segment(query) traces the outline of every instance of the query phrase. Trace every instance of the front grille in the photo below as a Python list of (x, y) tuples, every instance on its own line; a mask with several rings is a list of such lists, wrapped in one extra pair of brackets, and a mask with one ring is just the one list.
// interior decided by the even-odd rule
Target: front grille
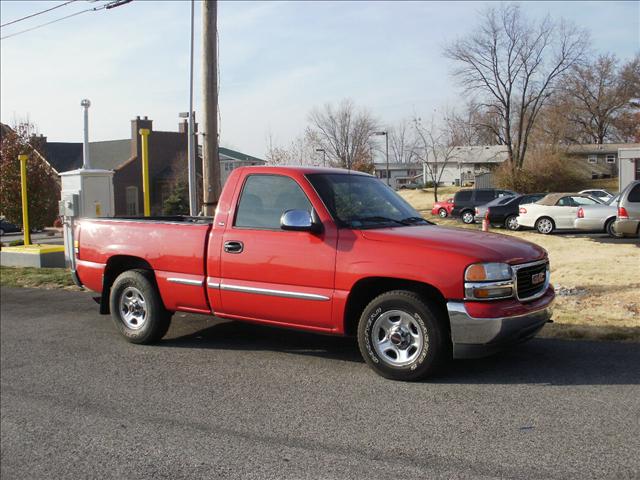
[[(548, 262), (520, 268), (517, 271), (517, 295), (520, 300), (526, 300), (543, 291), (548, 284), (547, 271)], [(544, 276), (541, 282), (535, 283), (533, 281), (533, 277), (541, 274)]]

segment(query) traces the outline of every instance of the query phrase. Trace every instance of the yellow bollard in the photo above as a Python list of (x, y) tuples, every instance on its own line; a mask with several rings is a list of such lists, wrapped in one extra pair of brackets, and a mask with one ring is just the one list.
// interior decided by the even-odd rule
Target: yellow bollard
[(139, 130), (142, 140), (142, 170), (143, 190), (144, 212), (144, 216), (150, 216), (150, 198), (149, 179), (148, 158), (149, 154), (148, 149), (148, 137), (150, 133), (150, 129), (142, 128)]
[(28, 155), (22, 154), (17, 156), (20, 162), (21, 174), (21, 189), (22, 203), (23, 223), (23, 227), (24, 245), (26, 246), (31, 245), (31, 241), (29, 225), (28, 212), (27, 185), (27, 165)]

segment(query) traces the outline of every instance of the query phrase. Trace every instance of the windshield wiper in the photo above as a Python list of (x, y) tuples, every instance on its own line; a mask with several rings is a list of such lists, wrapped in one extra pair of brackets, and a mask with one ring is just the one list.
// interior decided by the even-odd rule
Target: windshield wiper
[(367, 217), (362, 217), (354, 218), (350, 220), (351, 223), (356, 222), (365, 222), (386, 223), (392, 223), (402, 225), (409, 225), (403, 221), (394, 219), (389, 217), (381, 216), (369, 216)]
[(414, 216), (412, 217), (408, 217), (401, 220), (401, 222), (402, 222), (409, 225), (418, 223), (419, 222), (423, 222), (427, 224), (433, 224), (433, 223), (421, 217), (418, 217)]

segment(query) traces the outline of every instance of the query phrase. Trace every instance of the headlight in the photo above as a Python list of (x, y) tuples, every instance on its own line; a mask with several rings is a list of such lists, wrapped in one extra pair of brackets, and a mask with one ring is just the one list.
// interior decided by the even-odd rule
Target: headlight
[(507, 264), (503, 263), (481, 263), (469, 265), (465, 272), (465, 298), (471, 300), (486, 300), (508, 298), (512, 297), (514, 293), (513, 275), (511, 267)]
[(477, 264), (473, 264), (468, 267), (465, 272), (465, 281), (477, 282), (511, 280), (512, 276), (512, 270), (509, 264), (501, 263), (479, 263)]

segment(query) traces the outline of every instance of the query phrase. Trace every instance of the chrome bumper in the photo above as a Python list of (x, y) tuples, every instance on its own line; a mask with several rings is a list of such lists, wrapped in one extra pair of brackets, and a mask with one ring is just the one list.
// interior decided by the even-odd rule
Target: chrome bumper
[(454, 358), (476, 358), (489, 355), (508, 345), (525, 341), (533, 337), (550, 319), (552, 315), (551, 304), (539, 310), (525, 314), (511, 317), (491, 318), (474, 318), (469, 315), (463, 302), (448, 302), (447, 307), (449, 315)]

